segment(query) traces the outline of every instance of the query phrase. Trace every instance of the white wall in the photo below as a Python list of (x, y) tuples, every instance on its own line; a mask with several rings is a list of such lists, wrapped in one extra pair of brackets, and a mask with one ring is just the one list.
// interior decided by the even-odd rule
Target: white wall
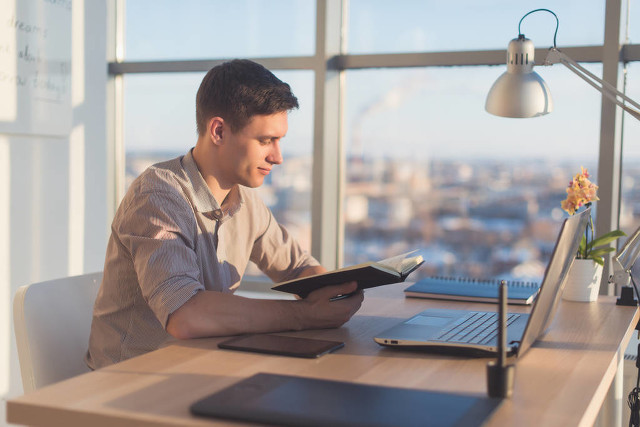
[(105, 1), (73, 0), (72, 21), (72, 130), (68, 137), (55, 138), (6, 135), (0, 134), (0, 396), (0, 425), (6, 425), (6, 399), (23, 393), (13, 331), (12, 312), (12, 297), (18, 287), (28, 283), (101, 270), (109, 227), (110, 209), (107, 203), (109, 186), (107, 164), (108, 149), (106, 136), (107, 32), (107, 6)]

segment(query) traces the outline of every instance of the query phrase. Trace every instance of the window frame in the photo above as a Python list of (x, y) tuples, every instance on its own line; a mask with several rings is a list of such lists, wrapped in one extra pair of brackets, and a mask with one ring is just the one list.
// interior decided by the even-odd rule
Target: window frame
[[(311, 216), (312, 238), (312, 253), (328, 270), (341, 266), (344, 237), (344, 226), (341, 214), (345, 183), (344, 178), (345, 156), (343, 147), (344, 81), (346, 70), (369, 68), (388, 68), (505, 65), (506, 49), (486, 50), (377, 54), (345, 54), (346, 14), (349, 0), (316, 0), (316, 51), (313, 56), (249, 58), (272, 70), (312, 70), (315, 76), (312, 190)], [(113, 29), (114, 46), (108, 63), (110, 102), (109, 113), (112, 126), (110, 163), (113, 177), (111, 218), (124, 194), (123, 103), (122, 75), (137, 73), (159, 73), (205, 72), (226, 60), (222, 58), (202, 60), (152, 61), (125, 61), (123, 53), (124, 40), (125, 0), (117, 0), (110, 5), (114, 18)], [(602, 100), (598, 172), (600, 201), (597, 206), (596, 229), (618, 229), (621, 195), (622, 149), (621, 110), (603, 96)], [(619, 69), (627, 62), (640, 61), (640, 44), (623, 44), (620, 40), (623, 10), (620, 0), (606, 0), (604, 44), (563, 48), (564, 52), (578, 62), (603, 64), (603, 79), (623, 91)], [(546, 48), (536, 49), (536, 57), (546, 57)], [(601, 288), (601, 293), (611, 293), (606, 284)], [(610, 276), (606, 270), (602, 277)]]

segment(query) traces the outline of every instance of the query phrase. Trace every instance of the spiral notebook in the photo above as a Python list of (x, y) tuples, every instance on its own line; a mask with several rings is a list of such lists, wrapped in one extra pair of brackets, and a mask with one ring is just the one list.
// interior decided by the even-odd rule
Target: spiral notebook
[[(500, 280), (478, 279), (446, 277), (429, 277), (419, 281), (405, 289), (405, 295), (411, 297), (482, 302), (497, 303)], [(508, 304), (530, 305), (535, 300), (540, 288), (540, 283), (529, 281), (506, 281), (508, 289)]]

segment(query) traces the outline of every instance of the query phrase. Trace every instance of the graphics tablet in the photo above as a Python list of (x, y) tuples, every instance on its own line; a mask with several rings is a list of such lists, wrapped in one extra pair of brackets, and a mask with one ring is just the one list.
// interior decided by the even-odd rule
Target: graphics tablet
[(499, 405), (502, 400), (478, 395), (458, 394), (360, 384), (355, 383), (261, 373), (240, 381), (193, 404), (190, 409), (193, 414), (207, 417), (240, 420), (272, 425), (299, 426), (366, 426), (393, 427), (430, 426), (440, 427), (459, 426), (480, 426)]

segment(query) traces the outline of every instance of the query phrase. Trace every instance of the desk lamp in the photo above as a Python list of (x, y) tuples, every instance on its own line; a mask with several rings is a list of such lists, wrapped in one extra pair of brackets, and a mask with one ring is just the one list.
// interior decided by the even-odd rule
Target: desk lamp
[[(535, 49), (532, 41), (526, 38), (520, 31), (521, 24), (525, 17), (535, 12), (544, 11), (551, 13), (556, 18), (556, 29), (554, 35), (553, 47), (549, 48), (547, 56), (541, 65), (550, 65), (561, 63), (625, 111), (640, 121), (640, 105), (619, 91), (613, 86), (597, 77), (561, 51), (556, 46), (556, 37), (559, 25), (559, 21), (555, 13), (547, 9), (536, 9), (529, 12), (522, 17), (518, 25), (518, 37), (510, 41), (507, 51), (507, 71), (500, 76), (493, 85), (487, 97), (485, 107), (486, 111), (494, 115), (505, 117), (522, 118), (536, 117), (550, 113), (553, 109), (553, 102), (548, 86), (540, 76), (534, 71), (534, 53)], [(626, 103), (631, 104), (634, 108), (629, 107)]]

